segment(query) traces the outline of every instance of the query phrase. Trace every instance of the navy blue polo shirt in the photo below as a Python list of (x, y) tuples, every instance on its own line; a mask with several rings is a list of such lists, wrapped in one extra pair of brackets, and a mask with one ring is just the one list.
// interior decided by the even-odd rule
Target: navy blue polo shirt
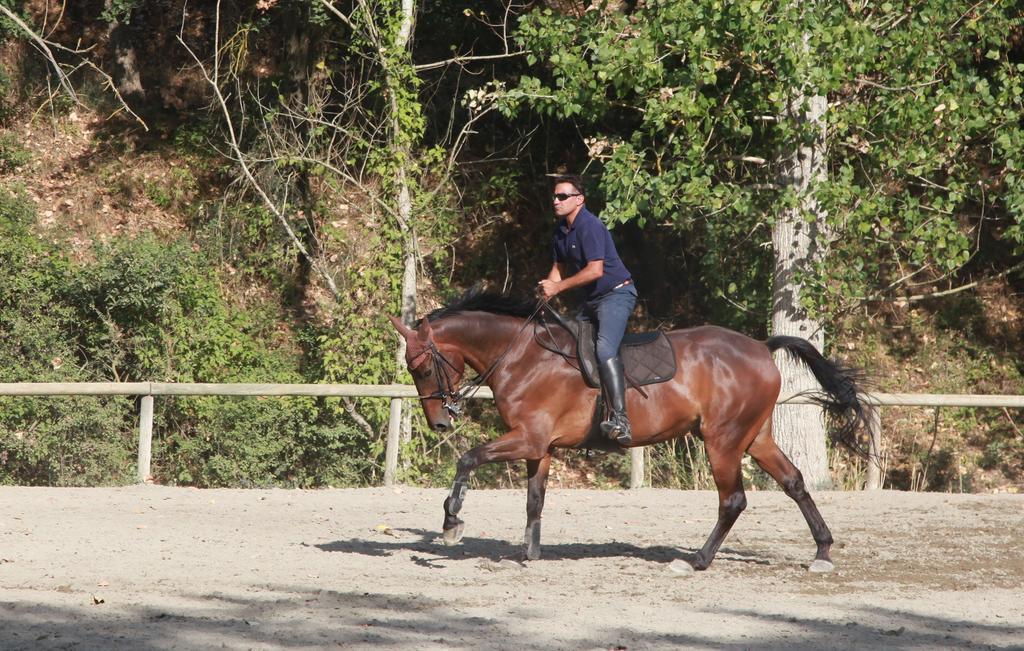
[(570, 228), (565, 219), (560, 220), (555, 230), (553, 240), (554, 262), (566, 264), (568, 275), (573, 275), (581, 270), (589, 262), (596, 260), (604, 260), (604, 275), (597, 280), (581, 287), (587, 292), (587, 301), (600, 297), (618, 285), (631, 278), (630, 273), (619, 257), (609, 231), (600, 219), (583, 207), (577, 214)]

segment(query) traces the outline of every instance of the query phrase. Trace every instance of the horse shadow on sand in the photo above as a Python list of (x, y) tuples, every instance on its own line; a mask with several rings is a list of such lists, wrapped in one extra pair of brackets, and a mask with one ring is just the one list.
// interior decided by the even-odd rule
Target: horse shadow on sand
[[(517, 561), (524, 561), (524, 544), (491, 538), (464, 537), (458, 545), (445, 546), (438, 532), (421, 529), (395, 528), (371, 538), (355, 538), (311, 545), (302, 543), (326, 552), (385, 557), (408, 552), (415, 564), (431, 568), (442, 568), (441, 561), (486, 560), (494, 562), (509, 559)], [(599, 543), (556, 543), (543, 545), (541, 561), (578, 560), (601, 558), (627, 558), (666, 564), (678, 559), (693, 563), (698, 549), (663, 545), (639, 546), (629, 543), (611, 541)], [(763, 565), (771, 564), (769, 560), (755, 556), (743, 551), (723, 547), (716, 558), (720, 561), (733, 561)]]

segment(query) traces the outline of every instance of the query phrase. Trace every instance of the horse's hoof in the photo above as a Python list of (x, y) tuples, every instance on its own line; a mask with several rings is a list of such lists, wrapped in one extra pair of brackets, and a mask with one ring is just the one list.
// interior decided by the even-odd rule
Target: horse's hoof
[(525, 551), (525, 559), (530, 561), (539, 560), (541, 557), (541, 550), (539, 546), (533, 547), (528, 546)]
[(808, 569), (809, 572), (818, 573), (828, 573), (834, 571), (834, 566), (832, 562), (824, 559), (816, 559), (811, 564)]
[(692, 565), (684, 560), (678, 559), (669, 564), (668, 569), (673, 573), (680, 576), (689, 576), (694, 574), (696, 570)]
[(443, 541), (446, 546), (453, 546), (459, 543), (463, 539), (464, 523), (461, 522), (452, 528), (444, 530), (443, 535)]
[(711, 563), (710, 561), (706, 561), (698, 555), (693, 560), (689, 561), (682, 561), (688, 563), (694, 570), (699, 571), (704, 571), (708, 569)]

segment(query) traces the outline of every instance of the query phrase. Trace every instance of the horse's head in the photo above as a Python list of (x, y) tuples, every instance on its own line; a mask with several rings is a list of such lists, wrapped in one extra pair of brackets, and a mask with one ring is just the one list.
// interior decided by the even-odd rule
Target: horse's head
[(424, 318), (417, 329), (410, 328), (393, 316), (389, 316), (394, 326), (406, 341), (406, 363), (415, 383), (428, 424), (434, 431), (443, 432), (452, 428), (451, 415), (457, 413), (458, 387), (465, 369), (465, 358), (456, 348), (435, 342), (429, 320)]

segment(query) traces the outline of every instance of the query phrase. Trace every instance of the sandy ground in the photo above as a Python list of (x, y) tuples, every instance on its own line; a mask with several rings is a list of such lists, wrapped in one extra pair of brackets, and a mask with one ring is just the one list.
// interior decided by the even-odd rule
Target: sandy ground
[(836, 539), (836, 572), (822, 575), (805, 571), (815, 549), (797, 508), (779, 492), (748, 492), (749, 505), (710, 570), (685, 577), (670, 570), (670, 562), (696, 552), (712, 527), (717, 502), (713, 493), (647, 489), (636, 491), (550, 490), (544, 520), (544, 559), (519, 564), (526, 505), (524, 491), (470, 491), (462, 515), (467, 523), (464, 544), (446, 549), (437, 539), (445, 491), (403, 488), (317, 491), (207, 490), (144, 486), (95, 489), (0, 488), (0, 649), (518, 649), (541, 648), (592, 649), (695, 648), (699, 649), (1024, 648), (1024, 496), (825, 492), (815, 497)]

